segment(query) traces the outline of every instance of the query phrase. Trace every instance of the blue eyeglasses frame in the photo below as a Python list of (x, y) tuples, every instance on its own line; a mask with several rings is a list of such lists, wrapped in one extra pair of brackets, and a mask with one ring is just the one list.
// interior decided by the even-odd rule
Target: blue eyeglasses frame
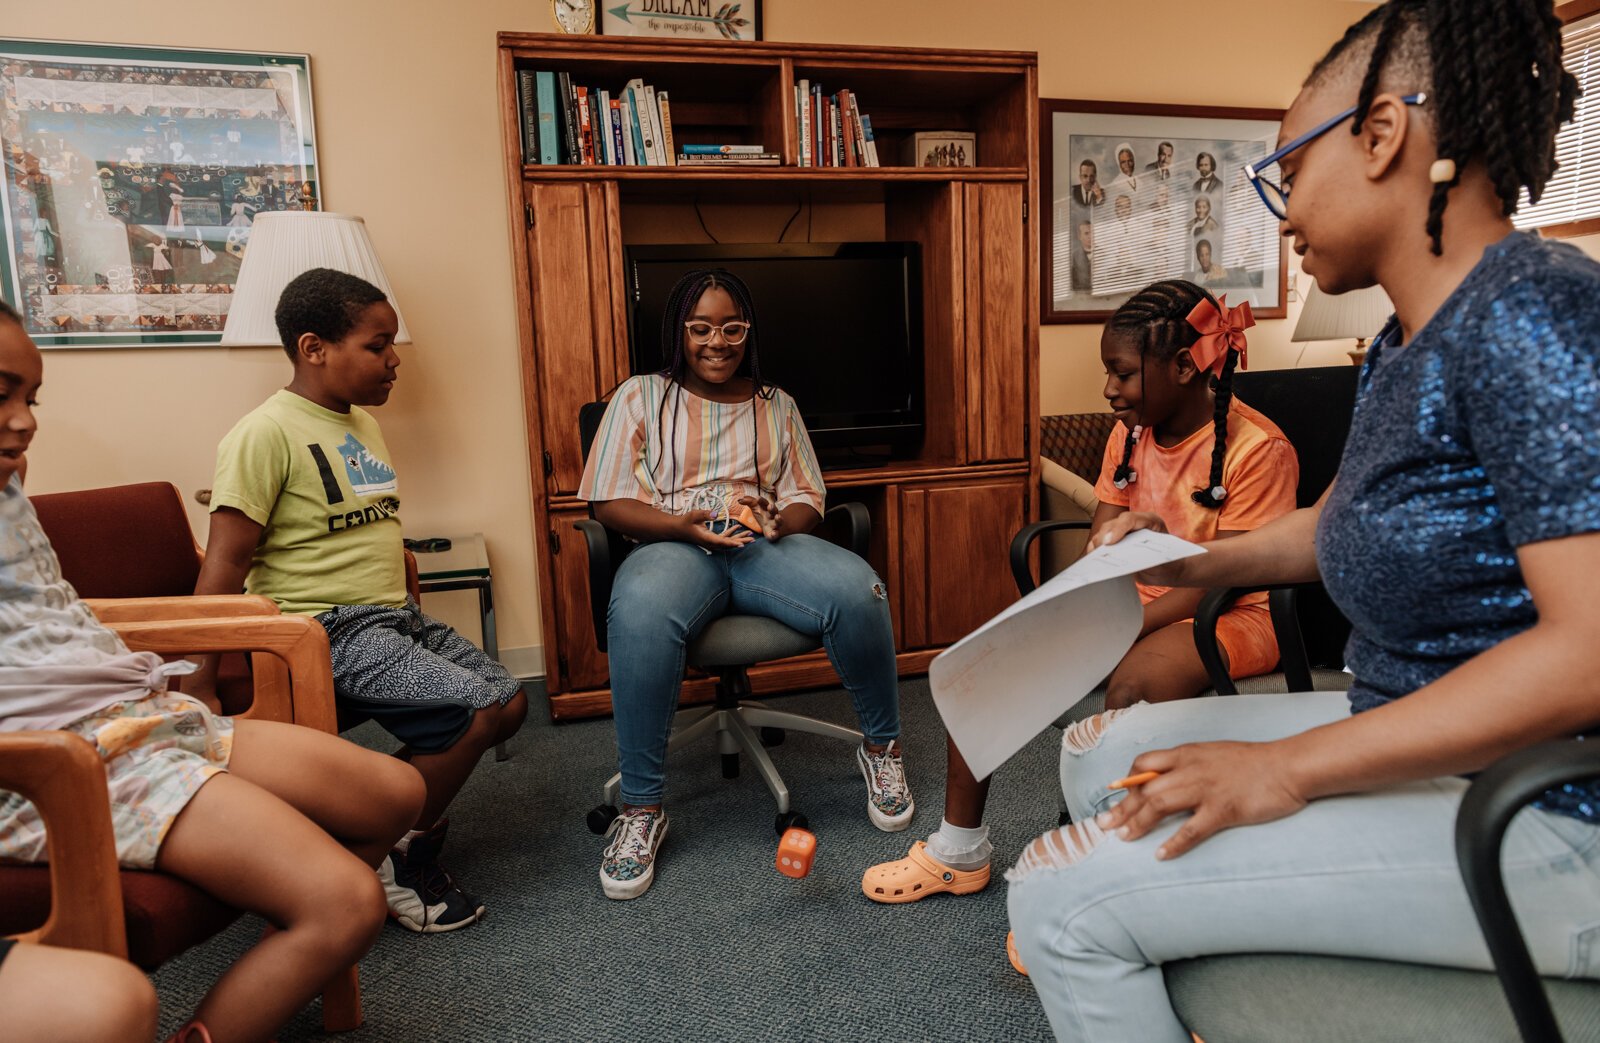
[[(1289, 188), (1264, 177), (1262, 172), (1297, 150), (1302, 148), (1355, 115), (1359, 106), (1352, 107), (1331, 118), (1290, 142), (1260, 161), (1244, 166), (1244, 174), (1254, 187), (1266, 207), (1279, 220), (1286, 219)], [(1407, 105), (1424, 105), (1428, 97), (1425, 91), (1402, 96), (1400, 100)]]

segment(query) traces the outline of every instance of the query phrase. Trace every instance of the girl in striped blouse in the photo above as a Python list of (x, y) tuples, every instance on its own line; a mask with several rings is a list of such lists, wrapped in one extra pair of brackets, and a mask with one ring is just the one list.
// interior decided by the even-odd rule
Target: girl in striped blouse
[(622, 814), (613, 822), (599, 875), (605, 895), (615, 899), (632, 899), (649, 889), (668, 821), (662, 805), (666, 747), (684, 669), (685, 645), (723, 613), (765, 615), (820, 639), (854, 702), (866, 739), (855, 755), (868, 787), (868, 818), (883, 831), (904, 830), (915, 811), (899, 749), (898, 692), (892, 630), (883, 583), (860, 557), (809, 534), (821, 521), (825, 490), (813, 448), (793, 398), (761, 380), (755, 310), (747, 287), (727, 270), (698, 270), (685, 275), (672, 290), (663, 317), (664, 371), (630, 378), (615, 392), (594, 442), (578, 492), (602, 523), (639, 543), (618, 568), (608, 612), (608, 648), (622, 787)]

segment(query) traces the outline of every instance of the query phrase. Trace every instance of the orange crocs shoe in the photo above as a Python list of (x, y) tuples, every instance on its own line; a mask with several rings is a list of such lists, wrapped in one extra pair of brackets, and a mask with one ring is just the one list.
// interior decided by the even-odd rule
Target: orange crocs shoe
[(986, 887), (990, 879), (990, 868), (987, 864), (979, 869), (966, 871), (951, 869), (925, 853), (925, 842), (919, 840), (911, 848), (906, 858), (881, 864), (868, 869), (863, 876), (862, 889), (865, 896), (876, 902), (890, 904), (911, 902), (938, 893), (962, 895), (978, 892)]
[(1007, 956), (1012, 967), (1020, 974), (1026, 977), (1028, 973), (1021, 959), (1016, 947), (1014, 931), (1008, 931), (1005, 945)]

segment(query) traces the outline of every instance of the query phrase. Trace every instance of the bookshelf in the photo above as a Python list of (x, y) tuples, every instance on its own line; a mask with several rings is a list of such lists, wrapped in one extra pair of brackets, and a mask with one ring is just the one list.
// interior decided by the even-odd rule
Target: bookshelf
[[(588, 514), (575, 492), (582, 467), (577, 437), (577, 409), (609, 392), (629, 372), (622, 267), (625, 245), (700, 241), (773, 242), (787, 228), (786, 241), (913, 240), (922, 244), (926, 434), (914, 457), (826, 470), (830, 501), (862, 501), (874, 518), (871, 563), (888, 585), (901, 675), (925, 672), (934, 655), (1016, 597), (1006, 558), (1010, 536), (1037, 513), (1038, 431), (1037, 223), (1027, 208), (1036, 197), (1037, 62), (1033, 53), (663, 40), (501, 33), (497, 42), (500, 110), (509, 207), (547, 679), (553, 717), (564, 720), (610, 712), (605, 658), (594, 646), (589, 613), (585, 550), (571, 523)], [(572, 81), (614, 92), (635, 78), (669, 92), (676, 143), (762, 145), (782, 158), (778, 166), (703, 167), (524, 164), (518, 71), (566, 72)], [(872, 123), (882, 167), (802, 167), (793, 88), (803, 79), (851, 91)], [(949, 130), (973, 133), (979, 167), (898, 166), (906, 142), (917, 132)], [(759, 667), (750, 673), (756, 692), (785, 691), (838, 683), (821, 652)], [(683, 688), (685, 703), (710, 699), (712, 679), (692, 678)]]

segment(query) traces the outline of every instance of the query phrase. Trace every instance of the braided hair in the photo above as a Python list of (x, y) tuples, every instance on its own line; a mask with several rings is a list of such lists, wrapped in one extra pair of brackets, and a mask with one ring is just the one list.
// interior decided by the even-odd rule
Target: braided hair
[[(754, 304), (749, 289), (739, 277), (724, 269), (695, 269), (682, 276), (670, 291), (662, 313), (661, 341), (663, 366), (658, 375), (666, 377), (657, 415), (664, 418), (668, 396), (672, 396), (671, 427), (663, 446), (664, 454), (672, 457), (671, 487), (675, 498), (677, 490), (676, 426), (688, 362), (684, 350), (685, 326), (702, 296), (708, 291), (719, 289), (728, 293), (743, 320), (751, 324), (744, 343), (744, 355), (734, 375), (749, 378), (752, 386), (751, 405), (753, 468), (757, 486), (764, 491), (767, 485), (761, 479), (759, 426), (756, 419), (755, 400), (771, 400), (776, 389), (764, 381), (761, 373), (758, 348), (759, 331)], [(646, 438), (647, 469), (653, 481), (659, 460), (652, 464), (648, 458), (649, 442)]]
[(1351, 132), (1359, 135), (1379, 88), (1427, 92), (1437, 157), (1454, 165), (1450, 178), (1434, 183), (1426, 226), (1434, 255), (1442, 253), (1442, 220), (1450, 194), (1468, 163), (1481, 159), (1506, 216), (1516, 213), (1523, 188), (1536, 203), (1556, 170), (1555, 141), (1559, 127), (1573, 117), (1579, 90), (1577, 80), (1562, 64), (1561, 23), (1548, 0), (1391, 0), (1355, 23), (1314, 68), (1306, 85), (1326, 82), (1353, 72), (1357, 63), (1365, 61)]
[[(1141, 386), (1146, 358), (1169, 362), (1179, 351), (1194, 346), (1201, 333), (1188, 321), (1189, 313), (1203, 300), (1218, 303), (1209, 292), (1188, 280), (1162, 280), (1139, 291), (1114, 312), (1106, 327), (1138, 341), (1141, 360)], [(1207, 487), (1192, 492), (1194, 502), (1211, 509), (1220, 508), (1228, 493), (1222, 483), (1227, 438), (1227, 418), (1232, 398), (1232, 379), (1239, 353), (1231, 349), (1226, 354), (1222, 373), (1214, 382), (1214, 443)], [(1121, 488), (1138, 479), (1131, 466), (1131, 457), (1142, 429), (1133, 428), (1126, 437), (1122, 461), (1113, 473), (1113, 481)]]

